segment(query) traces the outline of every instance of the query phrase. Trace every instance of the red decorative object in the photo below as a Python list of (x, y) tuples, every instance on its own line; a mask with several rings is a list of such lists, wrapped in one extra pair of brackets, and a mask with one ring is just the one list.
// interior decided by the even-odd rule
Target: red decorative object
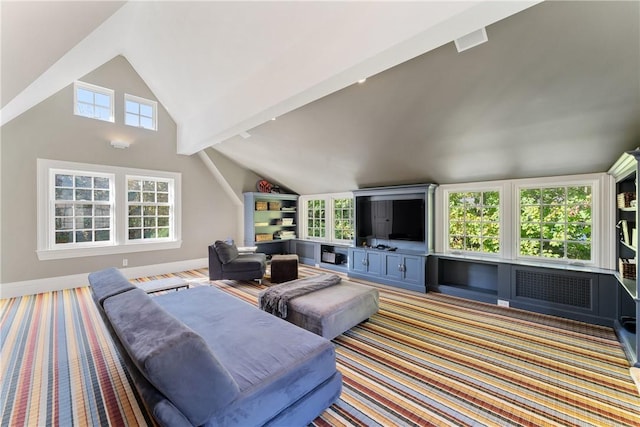
[(272, 189), (272, 184), (265, 180), (259, 180), (257, 184), (257, 188), (259, 192), (266, 193), (270, 193)]

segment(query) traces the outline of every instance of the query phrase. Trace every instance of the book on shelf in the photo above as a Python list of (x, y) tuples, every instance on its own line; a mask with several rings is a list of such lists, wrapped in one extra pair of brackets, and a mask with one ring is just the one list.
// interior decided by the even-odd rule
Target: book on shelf
[(636, 241), (635, 240), (634, 236), (636, 232), (635, 227), (630, 227), (630, 226), (627, 220), (621, 220), (620, 223), (621, 232), (622, 236), (621, 235), (622, 240), (626, 245), (631, 246), (636, 246), (632, 244)]
[(623, 258), (619, 258), (619, 272), (622, 277), (626, 279), (636, 279), (636, 258), (629, 259)]
[(291, 231), (282, 230), (275, 233), (274, 234), (274, 238), (277, 239), (292, 239), (296, 238), (296, 233), (293, 231)]

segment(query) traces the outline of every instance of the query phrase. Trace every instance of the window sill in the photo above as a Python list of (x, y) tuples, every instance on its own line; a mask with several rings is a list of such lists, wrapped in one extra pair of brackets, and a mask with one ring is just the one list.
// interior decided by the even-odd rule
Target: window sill
[(585, 263), (581, 264), (573, 263), (565, 261), (552, 261), (528, 259), (510, 259), (504, 258), (494, 255), (486, 255), (462, 253), (430, 253), (430, 255), (455, 259), (501, 263), (554, 269), (609, 274), (615, 273), (615, 270), (606, 269)]
[(182, 240), (175, 241), (139, 244), (118, 245), (110, 246), (63, 249), (57, 249), (37, 250), (36, 252), (39, 260), (52, 260), (107, 255), (127, 253), (144, 252), (159, 250), (176, 249), (181, 248)]

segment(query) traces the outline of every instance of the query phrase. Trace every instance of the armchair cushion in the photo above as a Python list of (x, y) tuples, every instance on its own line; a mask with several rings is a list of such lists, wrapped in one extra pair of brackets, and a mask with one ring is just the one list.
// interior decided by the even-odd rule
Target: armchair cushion
[(218, 240), (214, 243), (214, 246), (221, 263), (223, 264), (227, 264), (233, 261), (238, 258), (239, 254), (238, 250), (235, 244), (228, 244), (222, 241)]

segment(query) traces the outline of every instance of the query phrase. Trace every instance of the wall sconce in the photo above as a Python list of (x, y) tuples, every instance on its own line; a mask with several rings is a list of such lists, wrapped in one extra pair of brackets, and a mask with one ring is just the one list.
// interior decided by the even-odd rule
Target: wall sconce
[(121, 149), (125, 149), (130, 147), (130, 143), (128, 142), (121, 141), (117, 140), (112, 140), (111, 142), (110, 140), (110, 145), (115, 148)]

